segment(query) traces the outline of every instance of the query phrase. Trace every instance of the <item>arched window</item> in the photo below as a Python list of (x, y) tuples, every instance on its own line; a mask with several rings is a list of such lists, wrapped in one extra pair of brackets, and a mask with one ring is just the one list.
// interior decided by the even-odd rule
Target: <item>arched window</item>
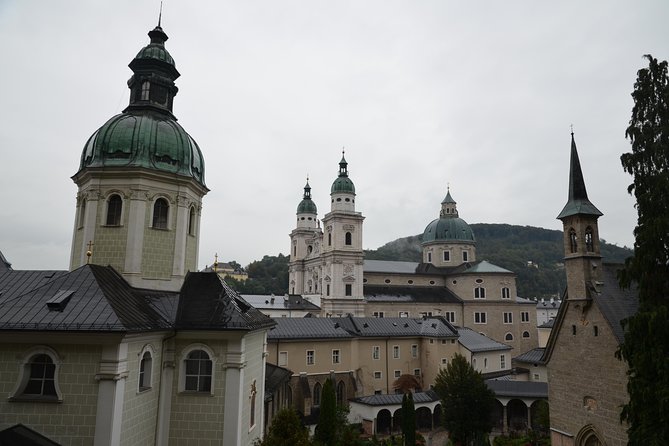
[(506, 333), (505, 337), (505, 341), (513, 341), (513, 339), (514, 339), (512, 334), (510, 333)]
[(83, 227), (85, 223), (86, 205), (86, 199), (82, 199), (80, 209), (78, 227), (79, 225), (79, 228)]
[(313, 406), (316, 407), (320, 406), (321, 400), (321, 394), (322, 388), (321, 384), (317, 382), (314, 387), (313, 394)]
[(51, 401), (61, 401), (62, 399), (58, 384), (58, 376), (60, 361), (54, 350), (47, 346), (33, 348), (25, 355), (19, 380), (10, 400), (28, 400)]
[(576, 231), (572, 228), (570, 228), (569, 233), (570, 252), (572, 253), (576, 253), (578, 248)]
[(188, 234), (190, 235), (194, 235), (195, 233), (195, 219), (196, 215), (194, 207), (191, 207), (189, 212), (188, 229)]
[(337, 405), (342, 406), (344, 405), (346, 394), (346, 390), (345, 385), (343, 381), (340, 381), (337, 386), (336, 392), (337, 404)]
[(147, 390), (151, 388), (152, 361), (151, 351), (145, 351), (142, 355), (140, 360), (139, 377), (139, 391), (143, 391)]
[(254, 380), (251, 386), (250, 405), (250, 428), (254, 427), (255, 425), (256, 399), (257, 392), (256, 385), (256, 381)]
[(211, 392), (212, 384), (212, 362), (208, 354), (203, 350), (192, 350), (187, 356), (185, 360), (185, 381), (184, 390), (194, 392)]
[(350, 232), (346, 232), (345, 237), (345, 245), (349, 246), (352, 245), (352, 235)]
[(528, 338), (530, 337), (530, 333), (528, 331), (524, 331), (522, 334), (523, 339), (524, 338)]
[(120, 196), (116, 194), (112, 194), (109, 198), (107, 202), (107, 211), (106, 226), (120, 226), (121, 222), (122, 200)]
[(589, 252), (594, 252), (593, 229), (589, 226), (588, 226), (585, 231), (585, 241), (586, 251)]
[(163, 198), (159, 198), (154, 202), (153, 222), (152, 227), (159, 229), (168, 229), (168, 216), (169, 206), (167, 200)]

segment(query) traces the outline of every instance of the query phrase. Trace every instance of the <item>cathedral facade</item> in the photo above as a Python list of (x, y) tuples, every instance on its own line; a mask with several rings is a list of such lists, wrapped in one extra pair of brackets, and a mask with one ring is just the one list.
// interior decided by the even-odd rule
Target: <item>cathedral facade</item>
[(422, 239), (422, 258), (420, 262), (365, 260), (362, 246), (364, 217), (355, 207), (356, 192), (353, 182), (349, 177), (347, 160), (342, 156), (339, 166), (339, 172), (332, 185), (330, 193), (330, 211), (319, 220), (316, 205), (311, 196), (311, 188), (308, 182), (304, 188), (303, 198), (297, 208), (295, 229), (290, 233), (289, 293), (301, 295), (321, 304), (321, 317), (339, 317), (349, 315), (361, 317), (443, 317), (453, 325), (470, 328), (495, 340), (510, 345), (516, 355), (538, 346), (535, 302), (517, 296), (515, 273), (477, 258), (475, 236), (470, 226), (459, 215), (457, 204), (449, 190), (441, 204), (439, 215), (424, 228)]

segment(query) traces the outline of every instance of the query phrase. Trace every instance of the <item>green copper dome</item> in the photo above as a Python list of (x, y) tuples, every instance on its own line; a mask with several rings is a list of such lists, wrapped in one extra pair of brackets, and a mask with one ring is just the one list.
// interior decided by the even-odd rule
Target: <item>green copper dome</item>
[(317, 208), (315, 204), (311, 198), (311, 188), (307, 179), (307, 182), (304, 188), (304, 192), (303, 199), (299, 204), (297, 208), (297, 214), (306, 213), (313, 214), (317, 214)]
[(331, 194), (340, 193), (346, 193), (355, 194), (355, 187), (352, 181), (348, 176), (347, 165), (348, 164), (343, 155), (339, 165), (339, 172), (338, 177), (333, 183), (331, 189)]
[(423, 235), (423, 243), (426, 243), (434, 241), (460, 241), (475, 242), (474, 233), (468, 224), (461, 218), (453, 216), (449, 216), (436, 219), (429, 223), (425, 229)]
[(89, 138), (82, 153), (79, 169), (112, 167), (145, 168), (192, 178), (205, 187), (204, 174), (204, 160), (198, 145), (178, 123), (172, 112), (173, 100), (178, 91), (174, 82), (180, 75), (176, 69), (174, 61), (163, 45), (168, 38), (159, 25), (148, 33), (150, 41), (128, 65), (134, 73), (128, 82), (130, 93), (129, 105), (122, 113), (112, 117)]
[(79, 170), (89, 167), (141, 167), (191, 177), (204, 186), (204, 160), (198, 145), (176, 121), (167, 115), (156, 113), (125, 112), (111, 118), (90, 137), (83, 150)]
[(134, 59), (154, 59), (168, 64), (176, 68), (174, 60), (165, 47), (164, 43), (168, 38), (160, 26), (149, 32), (149, 36), (151, 37), (151, 43), (140, 50)]

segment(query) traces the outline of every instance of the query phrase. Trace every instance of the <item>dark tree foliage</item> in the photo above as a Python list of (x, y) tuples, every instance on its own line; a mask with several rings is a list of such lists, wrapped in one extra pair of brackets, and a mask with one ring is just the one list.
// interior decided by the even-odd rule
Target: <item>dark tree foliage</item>
[(401, 409), (402, 419), (401, 424), (402, 434), (404, 438), (404, 446), (416, 446), (416, 413), (413, 395), (410, 390), (409, 392), (404, 394), (402, 402), (402, 411)]
[(229, 277), (225, 279), (228, 284), (241, 294), (268, 294), (283, 295), (288, 292), (288, 269), (289, 257), (279, 254), (276, 256), (271, 256), (265, 255), (262, 260), (253, 262), (247, 266), (246, 270), (249, 277), (246, 281), (242, 281)]
[(312, 446), (309, 436), (308, 430), (302, 423), (297, 413), (291, 407), (279, 410), (273, 419), (268, 432), (264, 439), (260, 442), (255, 443), (256, 446)]
[(632, 147), (632, 152), (623, 154), (621, 160), (624, 170), (633, 176), (633, 182), (627, 190), (635, 195), (638, 221), (635, 233), (634, 256), (628, 260), (620, 276), (620, 285), (626, 287), (637, 286), (639, 295), (639, 311), (623, 323), (626, 328), (624, 342), (619, 351), (619, 355), (626, 360), (629, 367), (627, 389), (631, 400), (623, 407), (620, 419), (629, 422), (628, 433), (630, 445), (664, 445), (669, 437), (669, 149), (669, 81), (667, 61), (660, 62), (648, 54), (649, 67), (639, 70), (633, 94), (634, 104), (630, 124), (626, 131)]
[[(534, 227), (503, 224), (487, 224), (479, 223), (470, 225), (476, 237), (477, 260), (485, 260), (512, 271), (517, 274), (518, 295), (525, 298), (548, 297), (562, 294), (566, 284), (563, 262), (564, 258), (563, 239), (563, 232)], [(422, 251), (422, 234), (398, 239), (388, 243), (375, 250), (365, 250), (365, 259), (387, 260), (421, 261)], [(633, 254), (631, 250), (609, 244), (601, 240), (601, 251), (605, 262), (620, 263)], [(539, 267), (528, 266), (528, 261), (531, 261)]]
[(436, 378), (434, 389), (441, 399), (444, 425), (448, 431), (452, 441), (466, 446), (479, 444), (484, 441), (487, 445), (487, 435), (492, 429), (491, 413), (494, 409), (495, 395), (493, 391), (487, 387), (480, 372), (475, 371), (463, 356), (456, 353), (446, 368), (440, 370)]
[(336, 445), (337, 435), (338, 413), (337, 409), (335, 389), (334, 385), (331, 379), (327, 379), (322, 389), (319, 419), (315, 429), (314, 440), (319, 444), (326, 446), (332, 446)]

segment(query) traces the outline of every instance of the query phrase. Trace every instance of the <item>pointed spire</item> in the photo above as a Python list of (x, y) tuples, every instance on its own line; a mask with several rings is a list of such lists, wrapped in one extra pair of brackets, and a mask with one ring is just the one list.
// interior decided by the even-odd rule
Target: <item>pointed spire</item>
[(455, 200), (452, 197), (450, 193), (450, 183), (448, 183), (447, 186), (447, 194), (443, 201), (442, 200), (441, 204), (456, 204)]
[(309, 182), (309, 178), (307, 174), (306, 184), (304, 187), (304, 192), (303, 199), (311, 199), (311, 192), (310, 194), (311, 188)]
[(339, 163), (339, 177), (347, 177), (348, 175), (347, 168), (347, 164), (348, 164), (345, 158), (345, 151), (343, 147), (342, 150), (342, 158), (340, 162)]
[(600, 216), (603, 215), (588, 199), (586, 188), (574, 137), (573, 128), (571, 134), (571, 146), (568, 201), (562, 211), (557, 218), (560, 219), (568, 216), (580, 214)]

